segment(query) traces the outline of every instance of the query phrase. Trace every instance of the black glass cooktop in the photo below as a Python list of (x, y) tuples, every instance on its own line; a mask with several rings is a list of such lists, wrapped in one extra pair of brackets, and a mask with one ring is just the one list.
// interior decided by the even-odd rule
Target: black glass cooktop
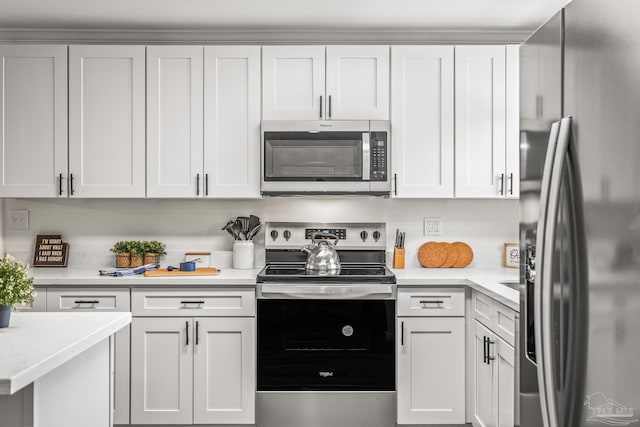
[(341, 283), (395, 283), (395, 275), (386, 267), (382, 265), (343, 265), (338, 273), (328, 274), (320, 274), (316, 271), (309, 271), (305, 269), (304, 264), (300, 264), (282, 265), (279, 264), (275, 265), (268, 265), (258, 274), (257, 279), (258, 283), (272, 283), (301, 282), (308, 283), (312, 282)]

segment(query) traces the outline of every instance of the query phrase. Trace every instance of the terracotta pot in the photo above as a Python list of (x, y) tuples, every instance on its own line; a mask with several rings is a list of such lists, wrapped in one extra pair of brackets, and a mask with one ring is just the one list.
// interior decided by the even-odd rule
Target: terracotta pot
[(133, 268), (139, 267), (143, 265), (143, 263), (144, 259), (142, 254), (131, 254), (130, 267)]
[(119, 268), (129, 268), (130, 266), (130, 262), (131, 254), (129, 253), (119, 253), (117, 254), (116, 255), (116, 267)]
[(158, 254), (154, 253), (145, 253), (144, 258), (144, 264), (156, 264), (159, 262), (159, 258)]

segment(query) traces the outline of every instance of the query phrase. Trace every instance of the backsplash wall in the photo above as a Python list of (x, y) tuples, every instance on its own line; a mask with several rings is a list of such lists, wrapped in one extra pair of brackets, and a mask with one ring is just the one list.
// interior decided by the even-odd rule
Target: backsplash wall
[[(171, 200), (147, 199), (143, 200), (101, 199), (72, 200), (66, 199), (6, 199), (2, 214), (11, 209), (29, 209), (29, 230), (10, 230), (3, 221), (4, 232), (0, 244), (6, 252), (27, 263), (32, 263), (35, 235), (40, 234), (62, 234), (65, 241), (70, 243), (69, 267), (114, 267), (114, 259), (109, 250), (117, 240), (160, 240), (167, 244), (168, 255), (162, 261), (163, 266), (181, 261), (185, 251), (212, 251), (212, 266), (228, 267), (231, 262), (232, 238), (220, 228), (230, 219), (252, 213), (259, 216), (262, 221), (353, 222), (387, 222), (387, 250), (392, 251), (396, 227), (406, 232), (407, 267), (418, 267), (417, 250), (421, 244), (429, 240), (444, 241), (465, 241), (473, 248), (475, 256), (472, 267), (501, 267), (503, 242), (518, 242), (518, 200), (438, 200), (351, 198), (321, 199), (297, 198), (267, 198), (260, 200)], [(423, 220), (424, 216), (442, 216), (444, 236), (423, 236)], [(256, 266), (264, 263), (264, 233), (256, 239)]]

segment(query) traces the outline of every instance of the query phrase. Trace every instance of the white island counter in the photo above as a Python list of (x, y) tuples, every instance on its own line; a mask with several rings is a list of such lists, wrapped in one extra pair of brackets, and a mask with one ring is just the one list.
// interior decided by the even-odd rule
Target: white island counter
[(131, 322), (131, 313), (13, 313), (10, 328), (0, 328), (0, 427), (13, 426), (64, 427), (86, 426), (99, 427), (111, 425), (112, 335)]

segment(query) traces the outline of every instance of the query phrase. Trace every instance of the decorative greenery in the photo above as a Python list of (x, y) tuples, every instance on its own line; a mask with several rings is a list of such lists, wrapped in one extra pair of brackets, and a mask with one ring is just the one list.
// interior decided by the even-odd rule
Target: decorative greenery
[(6, 257), (0, 260), (0, 304), (5, 305), (9, 305), (21, 303), (31, 302), (35, 296), (33, 285), (33, 278), (27, 277), (28, 267), (17, 261), (8, 254)]
[(158, 241), (118, 241), (110, 250), (112, 253), (130, 253), (136, 255), (141, 255), (147, 253), (152, 253), (157, 254), (160, 256), (166, 255), (166, 248), (165, 244)]

